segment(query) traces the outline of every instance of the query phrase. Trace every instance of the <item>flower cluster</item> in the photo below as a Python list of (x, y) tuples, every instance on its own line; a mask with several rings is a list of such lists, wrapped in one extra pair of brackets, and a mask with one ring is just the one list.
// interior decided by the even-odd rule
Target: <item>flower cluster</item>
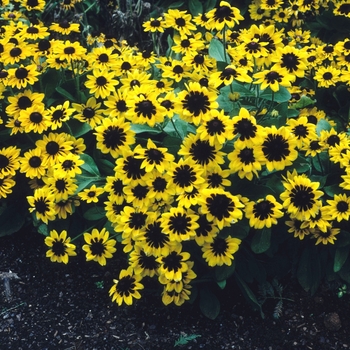
[(83, 37), (82, 24), (73, 22), (72, 9), (84, 5), (77, 1), (63, 2), (62, 7), (67, 19), (46, 26), (40, 19), (46, 5), (44, 1), (20, 0), (14, 7), (3, 1), (0, 43), (0, 86), (2, 113), (0, 159), (0, 183), (1, 213), (6, 214), (18, 204), (26, 206), (35, 227), (46, 235), (47, 255), (53, 262), (67, 263), (69, 256), (76, 255), (74, 242), (83, 234), (86, 259), (105, 265), (117, 250), (117, 240), (122, 245), (118, 252), (127, 254), (129, 267), (122, 271), (109, 292), (113, 301), (130, 305), (143, 288), (142, 278), (157, 278), (162, 287), (162, 303), (180, 305), (190, 298), (193, 279), (205, 276), (210, 271), (232, 266), (231, 275), (241, 245), (245, 244), (256, 253), (266, 252), (277, 233), (325, 247), (347, 234), (350, 205), (350, 174), (348, 168), (350, 156), (350, 139), (347, 133), (348, 106), (338, 105), (347, 109), (343, 114), (337, 114), (325, 104), (323, 109), (317, 105), (317, 98), (342, 89), (347, 93), (349, 81), (350, 37), (332, 43), (324, 42), (302, 26), (306, 13), (316, 16), (328, 11), (337, 16), (348, 16), (346, 2), (292, 0), (286, 7), (281, 1), (253, 1), (248, 11), (252, 24), (243, 28), (241, 12), (224, 0), (205, 13), (191, 14), (184, 10), (170, 9), (164, 15), (144, 22), (143, 29), (154, 37), (169, 29), (174, 31), (166, 56), (157, 55), (150, 50), (142, 50), (104, 35)]

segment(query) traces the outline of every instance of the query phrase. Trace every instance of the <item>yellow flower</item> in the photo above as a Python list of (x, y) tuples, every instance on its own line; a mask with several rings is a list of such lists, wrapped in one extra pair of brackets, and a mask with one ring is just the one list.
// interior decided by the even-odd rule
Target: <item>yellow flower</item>
[(74, 244), (70, 243), (70, 237), (67, 238), (67, 231), (63, 230), (60, 234), (55, 230), (51, 230), (49, 236), (45, 238), (45, 243), (50, 249), (46, 253), (46, 257), (49, 257), (52, 262), (55, 262), (67, 264), (69, 260), (69, 256), (75, 256), (77, 255), (75, 251), (76, 247)]

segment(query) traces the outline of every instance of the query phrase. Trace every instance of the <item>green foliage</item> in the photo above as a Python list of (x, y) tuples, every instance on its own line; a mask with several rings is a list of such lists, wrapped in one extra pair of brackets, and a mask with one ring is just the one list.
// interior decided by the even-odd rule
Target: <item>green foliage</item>
[(185, 345), (189, 343), (191, 341), (199, 337), (201, 337), (201, 335), (193, 334), (189, 335), (180, 335), (178, 339), (175, 342), (174, 347)]

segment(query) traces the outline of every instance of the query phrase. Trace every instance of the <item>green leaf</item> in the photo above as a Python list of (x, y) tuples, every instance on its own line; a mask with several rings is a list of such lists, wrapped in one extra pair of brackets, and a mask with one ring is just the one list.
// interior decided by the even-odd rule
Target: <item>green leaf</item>
[(207, 287), (204, 287), (200, 289), (199, 302), (200, 309), (203, 314), (203, 315), (212, 320), (214, 320), (218, 315), (220, 311), (220, 303), (218, 299)]
[(220, 288), (220, 289), (224, 289), (226, 286), (226, 280), (221, 280), (223, 281), (217, 281), (217, 283)]
[(204, 5), (205, 12), (208, 12), (213, 9), (216, 5), (217, 0), (207, 0), (205, 4)]
[(38, 233), (43, 234), (45, 236), (49, 236), (49, 232), (48, 225), (47, 225), (43, 223), (39, 225), (37, 229), (38, 231)]
[(344, 264), (340, 271), (338, 273), (341, 278), (345, 281), (350, 284), (350, 260), (347, 260)]
[(271, 229), (267, 228), (263, 228), (263, 229), (256, 232), (253, 237), (251, 244), (251, 248), (254, 253), (259, 254), (263, 253), (269, 249), (270, 248), (271, 238)]
[(210, 43), (209, 48), (209, 55), (217, 61), (219, 62), (223, 62), (230, 63), (228, 55), (225, 54), (225, 49), (222, 42), (218, 39), (213, 38)]
[(80, 155), (80, 158), (85, 162), (80, 167), (88, 173), (96, 176), (100, 176), (100, 172), (95, 162), (92, 157), (87, 154), (84, 153)]
[(143, 124), (132, 124), (131, 126), (131, 130), (135, 132), (136, 134), (140, 133), (144, 133), (145, 132), (151, 134), (159, 134), (163, 131), (155, 127), (151, 127), (147, 125)]
[(60, 94), (68, 99), (69, 101), (74, 102), (75, 100), (75, 98), (66, 90), (60, 86), (57, 86), (55, 90)]
[(323, 189), (323, 190), (328, 196), (333, 197), (334, 195), (343, 193), (344, 190), (340, 188), (338, 184), (331, 184), (333, 185), (325, 186)]
[(343, 266), (347, 259), (349, 255), (349, 247), (345, 247), (347, 248), (337, 248), (335, 253), (334, 262), (333, 268), (334, 272), (339, 272)]
[(189, 5), (188, 3), (189, 9), (191, 13), (194, 17), (198, 15), (203, 13), (203, 7), (202, 3), (198, 0), (189, 0)]
[(23, 210), (20, 206), (14, 205), (12, 205), (8, 207), (4, 209), (4, 210), (0, 216), (0, 237), (2, 236), (9, 235), (16, 232), (20, 230), (21, 229), (25, 222), (25, 216)]
[(253, 308), (259, 310), (262, 318), (264, 319), (265, 317), (260, 304), (257, 299), (255, 295), (249, 287), (240, 276), (240, 275), (236, 273), (235, 275), (235, 279), (237, 284), (242, 292), (243, 295), (247, 301), (251, 304)]
[(292, 108), (299, 109), (301, 109), (314, 104), (316, 103), (316, 100), (314, 100), (307, 96), (303, 95), (297, 103), (292, 104)]
[(171, 3), (168, 7), (168, 8), (173, 9), (177, 9), (181, 7), (184, 3), (184, 1), (178, 1)]
[(267, 100), (276, 102), (280, 103), (289, 101), (291, 97), (291, 95), (289, 91), (285, 88), (281, 86), (280, 87), (279, 91), (275, 92), (272, 91), (269, 87), (267, 88), (260, 94), (260, 98), (266, 99)]
[(215, 267), (215, 277), (217, 282), (224, 281), (225, 281), (234, 273), (235, 269), (235, 262), (233, 261), (231, 265), (231, 266), (226, 265), (218, 266)]
[(105, 217), (106, 212), (105, 211), (103, 207), (96, 206), (89, 209), (85, 212), (84, 211), (83, 217), (88, 220), (92, 221), (99, 220)]
[(96, 184), (99, 181), (101, 181), (101, 177), (95, 177), (83, 175), (79, 175), (79, 174), (74, 178), (76, 178), (78, 183), (78, 187), (76, 191), (77, 194), (86, 188), (90, 187), (92, 184)]
[(331, 129), (332, 128), (330, 123), (325, 119), (320, 119), (318, 122), (316, 127), (317, 135), (320, 136), (322, 130), (330, 131)]
[(86, 134), (90, 131), (92, 130), (89, 124), (87, 123), (83, 123), (75, 119), (71, 119), (67, 124), (71, 130), (73, 136), (77, 138)]

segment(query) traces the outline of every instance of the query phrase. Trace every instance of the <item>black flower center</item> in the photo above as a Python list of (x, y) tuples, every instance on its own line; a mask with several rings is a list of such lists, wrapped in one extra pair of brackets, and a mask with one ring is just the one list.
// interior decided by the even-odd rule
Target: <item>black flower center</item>
[(183, 67), (179, 65), (175, 65), (173, 68), (173, 72), (176, 74), (182, 74), (184, 71)]
[(347, 212), (349, 208), (349, 206), (347, 202), (343, 201), (339, 201), (336, 206), (337, 210), (341, 213)]
[(39, 124), (43, 121), (43, 117), (41, 113), (38, 112), (34, 112), (30, 114), (30, 121), (34, 123), (35, 124)]
[(152, 148), (150, 149), (145, 151), (145, 155), (147, 159), (150, 164), (160, 164), (163, 160), (164, 158), (164, 154), (160, 151), (157, 149)]
[(239, 157), (241, 162), (246, 165), (254, 163), (255, 159), (253, 149), (249, 148), (246, 147), (239, 152), (238, 157)]
[(95, 115), (95, 111), (94, 109), (90, 107), (85, 107), (87, 108), (84, 108), (82, 115), (83, 113), (83, 115), (86, 119), (90, 119), (94, 117)]
[(27, 0), (27, 2), (28, 6), (33, 7), (35, 7), (39, 5), (39, 4), (38, 0)]
[(287, 68), (288, 71), (291, 72), (298, 70), (298, 65), (300, 60), (296, 55), (292, 53), (287, 53), (289, 54), (283, 54), (282, 57), (282, 62), (281, 66)]
[(165, 87), (165, 86), (164, 82), (160, 81), (157, 81), (156, 86), (157, 88), (161, 89)]
[(17, 104), (20, 109), (26, 109), (32, 106), (32, 102), (30, 98), (26, 96), (21, 96), (18, 100)]
[(41, 158), (37, 156), (33, 156), (29, 159), (29, 163), (30, 167), (35, 168), (41, 167), (40, 166), (42, 162)]
[(175, 21), (176, 25), (178, 25), (180, 27), (184, 27), (186, 24), (185, 20), (182, 18), (177, 18)]
[(338, 11), (342, 14), (348, 15), (350, 12), (350, 4), (346, 3), (342, 4), (339, 7)]
[(225, 127), (222, 121), (216, 117), (214, 118), (208, 122), (206, 126), (207, 132), (210, 136), (214, 136), (216, 134), (220, 135), (220, 134), (225, 132)]
[(101, 54), (100, 54), (98, 58), (100, 62), (105, 63), (109, 61), (109, 56), (107, 54), (103, 53)]
[(185, 39), (183, 40), (182, 40), (180, 45), (184, 48), (186, 48), (190, 47), (191, 43), (190, 40), (186, 39)]
[(109, 126), (107, 130), (104, 131), (103, 136), (103, 142), (106, 146), (108, 148), (113, 149), (113, 150), (118, 148), (123, 145), (126, 141), (126, 134), (123, 128), (119, 128), (118, 126), (114, 127), (113, 126)]
[(169, 221), (169, 226), (170, 230), (177, 234), (183, 235), (187, 233), (190, 228), (191, 224), (191, 219), (187, 216), (184, 214), (178, 213), (171, 217)]
[(66, 247), (62, 240), (57, 240), (53, 242), (52, 251), (53, 252), (55, 256), (64, 256), (66, 252)]
[(152, 102), (148, 100), (143, 100), (136, 105), (135, 111), (140, 118), (140, 114), (141, 115), (150, 119), (152, 118), (152, 116), (156, 114), (156, 108)]
[(160, 248), (165, 246), (169, 241), (169, 236), (162, 232), (162, 230), (160, 224), (158, 221), (153, 224), (149, 224), (146, 229), (145, 235), (147, 244), (152, 247), (156, 248)]
[(265, 77), (268, 83), (274, 83), (276, 81), (281, 82), (282, 78), (281, 80), (282, 76), (280, 74), (274, 71), (271, 71), (265, 75)]
[(75, 163), (71, 160), (65, 160), (62, 164), (62, 168), (66, 170), (70, 170), (74, 169)]
[(3, 169), (5, 169), (10, 163), (9, 159), (7, 159), (9, 158), (1, 154), (0, 155), (0, 170)]
[(101, 87), (106, 85), (108, 81), (107, 80), (105, 77), (101, 76), (100, 76), (96, 78), (96, 84)]
[(262, 147), (263, 152), (265, 156), (270, 162), (275, 161), (281, 161), (287, 157), (290, 153), (288, 141), (284, 139), (282, 135), (274, 134), (269, 134), (263, 144)]
[(63, 119), (64, 115), (64, 111), (60, 110), (55, 110), (52, 115), (52, 117), (53, 121), (57, 121), (61, 120), (62, 117)]
[(205, 200), (210, 214), (217, 218), (220, 221), (230, 216), (230, 212), (234, 210), (234, 204), (230, 198), (229, 198), (224, 194), (213, 194)]
[(191, 185), (192, 183), (196, 181), (197, 177), (195, 172), (192, 167), (188, 166), (190, 165), (185, 164), (180, 166), (176, 168), (174, 173), (173, 178), (174, 183), (181, 187), (187, 187)]
[(263, 200), (258, 203), (255, 204), (253, 210), (253, 212), (254, 216), (260, 220), (264, 220), (266, 219), (274, 213), (273, 208), (275, 207), (274, 203), (271, 202), (267, 200)]
[(231, 68), (225, 68), (222, 72), (220, 76), (220, 78), (224, 80), (228, 80), (232, 78), (230, 77), (236, 77), (237, 75), (237, 71), (235, 69)]
[(244, 141), (244, 140), (252, 138), (254, 138), (256, 134), (257, 128), (251, 121), (245, 118), (242, 118), (241, 120), (237, 122), (234, 126), (234, 132), (240, 134), (240, 140)]
[(314, 204), (315, 203), (314, 198), (315, 196), (312, 188), (307, 186), (300, 185), (296, 185), (292, 190), (290, 195), (291, 199), (291, 201), (294, 205), (294, 206), (300, 210), (306, 211), (310, 209)]
[(59, 22), (59, 27), (63, 28), (64, 29), (68, 29), (70, 27), (70, 23), (66, 20), (62, 20), (64, 21)]
[(152, 185), (155, 192), (164, 192), (167, 186), (167, 183), (165, 179), (161, 177), (157, 177), (157, 178), (153, 180)]
[(196, 230), (196, 233), (197, 237), (204, 236), (208, 236), (208, 235), (212, 229), (211, 223), (208, 221), (205, 215), (200, 215), (198, 220), (197, 221), (197, 222), (199, 226)]
[(116, 195), (123, 195), (123, 186), (124, 188), (122, 180), (118, 179), (114, 181), (112, 186), (113, 192)]
[(143, 186), (139, 184), (132, 189), (132, 192), (136, 199), (137, 199), (141, 200), (146, 198), (149, 191), (148, 187), (147, 186)]
[(128, 108), (127, 109), (126, 101), (122, 100), (120, 100), (116, 102), (116, 109), (120, 112), (126, 112)]
[(34, 204), (37, 212), (44, 215), (50, 209), (48, 204), (46, 198), (41, 197), (37, 199)]
[(327, 140), (327, 144), (330, 146), (334, 146), (340, 143), (340, 139), (338, 135), (332, 135), (330, 136), (329, 136)]
[(134, 292), (135, 284), (135, 280), (133, 277), (129, 276), (123, 276), (118, 282), (118, 283), (116, 287), (116, 291), (122, 296), (126, 296), (127, 297)]
[(121, 69), (127, 71), (131, 69), (132, 67), (130, 63), (128, 62), (123, 62), (121, 66)]
[(210, 103), (208, 97), (203, 92), (195, 91), (190, 91), (188, 95), (181, 101), (183, 105), (184, 109), (185, 108), (195, 116), (199, 116), (202, 113), (206, 113), (210, 108), (209, 109)]
[(19, 68), (15, 71), (15, 75), (17, 79), (22, 80), (20, 79), (24, 79), (28, 77), (28, 72), (29, 74), (28, 69), (20, 67), (22, 68)]
[(223, 178), (220, 174), (216, 173), (211, 173), (213, 174), (209, 174), (207, 179), (208, 183), (211, 188), (217, 188), (222, 184)]
[(165, 270), (166, 269), (169, 271), (173, 271), (175, 272), (182, 268), (181, 267), (182, 256), (175, 252), (171, 252), (170, 254), (162, 259)]
[(64, 53), (68, 55), (71, 55), (75, 53), (75, 48), (73, 47), (68, 47), (64, 48)]
[(146, 173), (145, 169), (141, 169), (142, 160), (140, 159), (136, 159), (136, 158), (132, 156), (128, 156), (124, 163), (123, 170), (127, 173), (127, 177), (132, 179), (134, 180), (142, 178)]
[(152, 27), (156, 27), (154, 28), (159, 27), (160, 27), (161, 24), (159, 20), (153, 20), (150, 22), (150, 26)]
[(49, 141), (46, 146), (46, 152), (50, 155), (55, 155), (59, 152), (60, 148), (58, 143), (54, 141)]
[(225, 239), (217, 237), (214, 240), (211, 244), (211, 249), (214, 255), (217, 256), (224, 256), (228, 248), (228, 245)]
[(106, 249), (103, 243), (103, 240), (98, 238), (92, 238), (90, 248), (92, 255), (101, 256), (103, 255), (106, 250)]
[(11, 48), (10, 53), (9, 51), (11, 57), (17, 57), (21, 55), (22, 51), (20, 48), (16, 47), (12, 49)]
[(210, 145), (208, 140), (200, 141), (202, 140), (197, 140), (196, 142), (192, 144), (190, 149), (189, 151), (192, 157), (196, 162), (196, 163), (201, 165), (205, 165), (209, 164), (209, 162), (215, 159), (215, 149), (214, 147)]
[(48, 50), (51, 46), (50, 41), (46, 39), (41, 39), (38, 44), (38, 47), (40, 51), (44, 51)]
[(221, 6), (217, 8), (214, 15), (215, 20), (217, 20), (220, 22), (224, 21), (226, 18), (226, 20), (230, 20), (231, 17), (233, 17), (233, 15), (230, 7), (226, 6)]
[(59, 193), (60, 192), (65, 192), (67, 189), (67, 184), (65, 180), (63, 179), (59, 179), (55, 182), (55, 186)]
[(316, 125), (318, 121), (317, 117), (313, 115), (308, 115), (307, 118), (308, 123), (310, 123)]
[(197, 54), (193, 59), (194, 62), (199, 65), (202, 65), (204, 62), (205, 61), (203, 55), (199, 54)]
[(297, 126), (293, 128), (294, 134), (299, 138), (307, 137), (307, 136), (309, 133), (307, 127), (303, 125), (297, 125)]
[(330, 80), (334, 77), (333, 76), (331, 72), (327, 72), (323, 74), (323, 76), (324, 80)]

